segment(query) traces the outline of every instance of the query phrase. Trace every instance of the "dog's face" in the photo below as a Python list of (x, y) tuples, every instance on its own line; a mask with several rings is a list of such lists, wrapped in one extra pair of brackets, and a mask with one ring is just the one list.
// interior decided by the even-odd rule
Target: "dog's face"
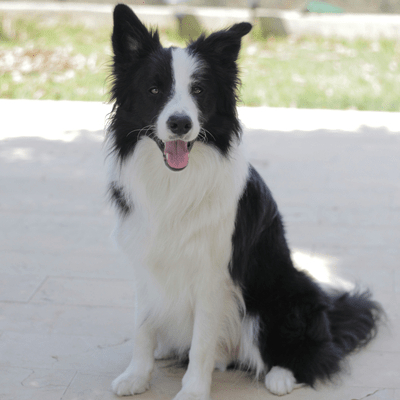
[(131, 152), (140, 136), (149, 136), (157, 143), (163, 155), (166, 167), (174, 171), (179, 171), (187, 167), (189, 160), (189, 154), (196, 141), (208, 142), (216, 147), (222, 154), (226, 154), (233, 135), (239, 135), (240, 130), (236, 115), (236, 92), (238, 83), (236, 62), (240, 48), (241, 38), (250, 31), (251, 25), (247, 23), (236, 24), (228, 30), (217, 32), (208, 37), (202, 36), (186, 48), (163, 48), (160, 43), (158, 32), (148, 31), (129, 7), (119, 4), (114, 11), (114, 28), (112, 38), (114, 54), (112, 98), (116, 101), (116, 109), (112, 124), (115, 136), (115, 146), (122, 158)]

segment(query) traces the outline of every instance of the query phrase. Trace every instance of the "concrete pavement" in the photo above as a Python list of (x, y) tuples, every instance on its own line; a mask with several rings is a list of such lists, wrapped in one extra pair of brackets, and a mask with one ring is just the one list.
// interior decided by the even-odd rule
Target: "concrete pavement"
[[(117, 399), (110, 391), (111, 380), (124, 370), (130, 360), (133, 294), (131, 288), (132, 274), (110, 242), (109, 236), (113, 226), (113, 213), (106, 200), (104, 157), (102, 149), (104, 120), (110, 106), (96, 103), (9, 100), (0, 100), (1, 119), (0, 148), (0, 400), (102, 400)], [(371, 288), (388, 313), (390, 322), (367, 349), (349, 358), (349, 368), (333, 385), (295, 390), (287, 399), (346, 400), (367, 398), (371, 400), (400, 400), (400, 113), (242, 108), (239, 111), (245, 126), (245, 140), (250, 159), (271, 188), (286, 222), (287, 234), (295, 262), (323, 282), (352, 287), (355, 283)], [(254, 382), (244, 374), (215, 372), (211, 396), (214, 400), (273, 399), (260, 382)], [(137, 399), (171, 399), (178, 392), (183, 372), (165, 368), (159, 363), (153, 376), (151, 389)]]

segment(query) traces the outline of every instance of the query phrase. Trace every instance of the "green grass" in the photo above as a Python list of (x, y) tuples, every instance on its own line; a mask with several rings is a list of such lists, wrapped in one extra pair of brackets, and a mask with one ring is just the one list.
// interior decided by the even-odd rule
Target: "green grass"
[[(260, 39), (259, 32), (256, 27), (252, 34), (244, 38), (240, 60), (242, 85), (241, 94), (242, 104), (253, 106), (344, 109), (400, 111), (400, 43), (393, 40), (361, 40), (347, 41), (339, 38), (297, 37)], [(91, 28), (62, 15), (48, 20), (27, 17), (12, 20), (0, 16), (0, 69), (0, 97), (5, 98), (84, 100), (95, 101), (107, 101), (109, 66), (111, 55), (110, 38), (112, 26), (102, 25)], [(167, 45), (184, 43), (173, 30), (161, 32), (162, 41)]]
[(2, 39), (0, 43), (0, 85), (1, 97), (6, 98), (83, 100), (96, 101), (105, 101), (107, 97), (106, 77), (108, 76), (111, 53), (110, 42), (110, 26), (101, 26), (91, 29), (75, 22), (70, 18), (61, 16), (42, 22), (36, 18), (17, 19), (12, 21), (12, 31), (7, 34), (3, 31)]
[(347, 41), (335, 38), (319, 38), (303, 37), (282, 39), (271, 38), (263, 41), (252, 39), (245, 44), (241, 57), (243, 87), (242, 92), (243, 102), (247, 105), (266, 105), (278, 107), (319, 108), (400, 111), (400, 102), (398, 94), (400, 89), (400, 43), (389, 40), (370, 41), (364, 40)]

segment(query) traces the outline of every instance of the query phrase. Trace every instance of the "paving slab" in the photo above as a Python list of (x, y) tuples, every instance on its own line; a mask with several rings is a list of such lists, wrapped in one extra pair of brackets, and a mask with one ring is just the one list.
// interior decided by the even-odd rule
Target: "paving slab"
[(133, 281), (126, 280), (86, 278), (64, 277), (49, 277), (31, 299), (31, 303), (36, 304), (61, 304), (68, 305), (125, 307), (132, 306), (134, 302), (133, 290)]
[[(102, 146), (106, 116), (111, 106), (98, 103), (13, 100), (0, 100), (2, 119), (0, 140), (0, 400), (81, 400), (117, 399), (110, 389), (111, 381), (129, 364), (133, 318), (132, 271), (115, 248), (110, 237), (113, 226), (113, 212), (107, 201), (105, 155)], [(369, 348), (348, 358), (348, 368), (332, 385), (297, 389), (286, 399), (329, 400), (369, 399), (374, 400), (400, 399), (400, 113), (254, 108), (240, 108), (239, 113), (245, 128), (244, 140), (250, 159), (270, 186), (283, 216), (295, 263), (323, 283), (333, 284), (348, 288), (369, 286), (388, 314), (388, 321)], [(274, 399), (261, 384), (244, 373), (215, 371), (212, 392), (213, 400)], [(157, 362), (150, 389), (140, 399), (171, 399), (179, 391), (183, 370), (169, 368), (165, 363)]]
[(6, 367), (1, 369), (0, 380), (1, 390), (0, 399), (9, 400), (40, 400), (38, 399), (49, 400), (59, 399), (62, 397), (76, 373), (74, 370), (56, 370), (41, 368), (37, 368), (34, 370), (27, 368)]
[(25, 303), (29, 301), (43, 282), (45, 278), (43, 275), (16, 275), (6, 274), (0, 273), (0, 302), (20, 302)]

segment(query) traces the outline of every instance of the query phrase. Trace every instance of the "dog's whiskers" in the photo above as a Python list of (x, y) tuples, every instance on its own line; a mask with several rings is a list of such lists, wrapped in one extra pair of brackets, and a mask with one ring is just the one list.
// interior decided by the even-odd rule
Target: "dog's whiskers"
[(151, 138), (154, 137), (155, 134), (154, 133), (155, 125), (147, 125), (147, 126), (137, 129), (131, 130), (133, 131), (128, 132), (126, 136), (128, 136), (137, 132), (138, 133), (137, 138), (138, 140), (141, 135), (146, 136)]
[(199, 137), (202, 143), (207, 143), (208, 141), (208, 139), (205, 133), (206, 132), (203, 132), (202, 128), (199, 133)]
[[(203, 135), (206, 137), (206, 134), (210, 135), (214, 140), (216, 140), (215, 136), (208, 130), (204, 128), (203, 129), (202, 127), (200, 132), (204, 134)], [(208, 138), (206, 138), (207, 139), (208, 141)]]

